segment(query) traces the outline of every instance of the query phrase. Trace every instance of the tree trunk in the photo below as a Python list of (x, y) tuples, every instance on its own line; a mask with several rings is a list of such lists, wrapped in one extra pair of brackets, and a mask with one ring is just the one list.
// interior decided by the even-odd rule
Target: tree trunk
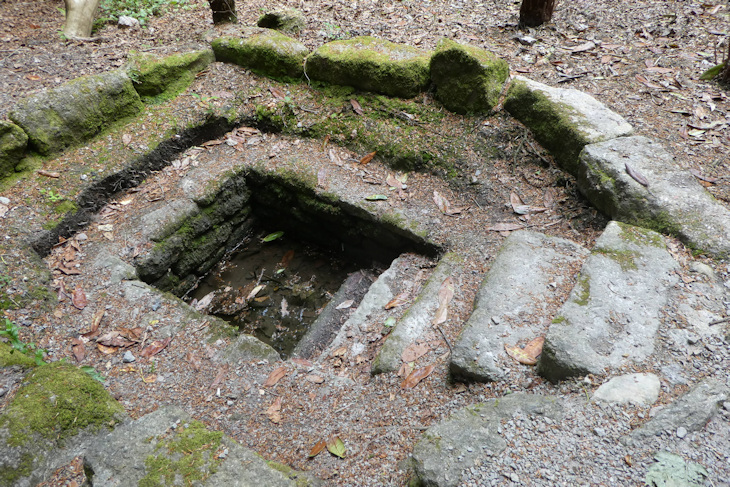
[(551, 19), (555, 5), (558, 0), (522, 0), (520, 11), (520, 26), (535, 27), (547, 22)]
[(211, 8), (213, 20), (213, 24), (228, 23), (237, 23), (237, 17), (235, 7), (235, 0), (209, 0), (209, 4)]
[(66, 13), (64, 29), (64, 35), (69, 38), (90, 38), (94, 20), (100, 1), (101, 0), (64, 0), (65, 4)]

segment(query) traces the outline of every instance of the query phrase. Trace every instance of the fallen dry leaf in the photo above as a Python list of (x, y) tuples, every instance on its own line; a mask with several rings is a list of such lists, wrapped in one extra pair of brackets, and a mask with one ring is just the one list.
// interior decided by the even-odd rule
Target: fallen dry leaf
[(636, 170), (631, 167), (628, 163), (625, 163), (625, 169), (628, 175), (633, 179), (643, 186), (648, 187), (649, 182), (645, 176)]
[(438, 299), (439, 305), (432, 322), (433, 325), (438, 325), (446, 321), (448, 313), (448, 306), (454, 295), (454, 287), (452, 278), (449, 275), (442, 283), (438, 293)]
[(523, 229), (522, 224), (501, 222), (487, 228), (486, 230), (491, 231), (506, 232)]
[(196, 372), (201, 370), (201, 363), (200, 358), (193, 352), (191, 351), (186, 354), (186, 360), (190, 363), (192, 367)]
[(429, 351), (430, 351), (430, 347), (425, 343), (415, 344), (417, 343), (413, 343), (406, 347), (403, 351), (401, 355), (403, 362), (408, 363), (413, 362), (424, 355)]
[(335, 436), (331, 436), (328, 440), (326, 446), (329, 452), (334, 455), (341, 458), (345, 458), (345, 445), (339, 437)]
[(338, 357), (343, 356), (345, 355), (347, 351), (347, 347), (345, 346), (343, 346), (338, 348), (332, 352), (331, 357)]
[(85, 357), (85, 350), (84, 343), (78, 338), (72, 338), (72, 351), (75, 358), (77, 362), (81, 362)]
[(277, 424), (281, 422), (281, 417), (282, 397), (278, 396), (274, 402), (267, 409), (266, 413), (271, 422)]
[(363, 115), (363, 111), (361, 106), (357, 100), (351, 98), (350, 103), (354, 112), (358, 115)]
[(300, 358), (293, 358), (289, 360), (295, 364), (299, 366), (306, 367), (313, 367), (313, 363), (310, 361), (306, 359)]
[(363, 165), (367, 164), (372, 161), (377, 152), (378, 151), (372, 151), (374, 152), (369, 153), (360, 159), (360, 164)]
[(111, 347), (107, 346), (97, 343), (97, 349), (103, 354), (109, 355), (112, 354), (116, 353), (119, 349), (116, 347)]
[(282, 90), (279, 89), (275, 87), (270, 87), (269, 90), (272, 95), (277, 99), (284, 99), (285, 95)]
[(384, 309), (388, 310), (396, 307), (404, 305), (408, 302), (409, 294), (406, 292), (402, 292), (392, 299), (386, 304)]
[(140, 357), (148, 359), (162, 351), (162, 350), (168, 346), (172, 339), (172, 336), (162, 340), (156, 340), (146, 347), (139, 353)]
[(211, 388), (217, 388), (222, 382), (228, 370), (228, 365), (223, 365), (219, 370), (214, 380), (211, 384)]
[(56, 179), (60, 177), (60, 173), (52, 171), (40, 170), (38, 170), (37, 173), (38, 175)]
[(269, 375), (266, 381), (264, 382), (263, 387), (269, 387), (273, 386), (277, 383), (286, 375), (287, 371), (286, 367), (282, 366), (273, 370)]
[(432, 373), (434, 369), (434, 365), (429, 365), (422, 368), (417, 369), (412, 372), (405, 378), (401, 384), (401, 389), (409, 389), (414, 387), (420, 382), (427, 377)]
[(321, 384), (325, 382), (324, 378), (320, 376), (312, 374), (305, 376), (305, 379), (310, 382), (316, 384)]
[(313, 447), (310, 451), (308, 455), (310, 459), (315, 457), (325, 449), (327, 443), (323, 440), (319, 440)]
[(523, 349), (516, 345), (512, 346), (504, 345), (507, 354), (518, 362), (525, 365), (536, 365), (538, 356), (542, 353), (542, 348), (544, 341), (544, 337), (537, 337), (529, 342)]
[(541, 336), (535, 338), (525, 345), (524, 352), (532, 358), (536, 359), (540, 356), (542, 352), (542, 348), (546, 337)]
[(88, 303), (87, 298), (83, 290), (80, 285), (77, 285), (74, 290), (72, 294), (72, 303), (77, 309), (82, 310), (86, 307)]
[(350, 308), (354, 303), (354, 300), (350, 299), (345, 301), (344, 301), (337, 306), (336, 307), (335, 309), (339, 309), (338, 310)]
[(293, 250), (288, 250), (284, 255), (281, 260), (279, 264), (282, 267), (287, 267), (291, 262), (295, 255), (295, 251)]
[(110, 347), (126, 348), (132, 346), (135, 342), (131, 341), (127, 339), (118, 331), (110, 331), (100, 336), (96, 339), (97, 343), (105, 346)]
[(405, 189), (406, 185), (399, 180), (393, 175), (389, 174), (386, 179), (386, 184), (391, 187), (393, 188), (400, 189)]

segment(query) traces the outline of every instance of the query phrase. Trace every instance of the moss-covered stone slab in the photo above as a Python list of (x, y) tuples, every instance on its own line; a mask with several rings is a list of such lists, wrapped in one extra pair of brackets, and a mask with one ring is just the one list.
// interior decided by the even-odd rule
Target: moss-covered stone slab
[(219, 431), (209, 429), (202, 423), (195, 420), (179, 408), (167, 406), (134, 421), (129, 421), (115, 429), (112, 433), (90, 445), (85, 452), (85, 467), (91, 475), (94, 485), (103, 485), (109, 487), (175, 485), (280, 487), (298, 485), (277, 469), (269, 467), (266, 461), (254, 452), (243, 447)]
[(569, 289), (572, 282), (574, 268), (588, 256), (589, 251), (572, 241), (529, 231), (519, 231), (511, 234), (502, 245), (487, 275), (480, 285), (473, 311), (453, 346), (449, 368), (452, 376), (471, 381), (496, 381), (504, 378), (506, 373), (505, 360), (511, 361), (504, 352), (504, 347), (526, 342), (535, 337), (535, 325), (548, 322), (552, 317), (545, 308), (555, 293), (555, 288), (564, 286)]
[(504, 106), (507, 111), (530, 129), (541, 145), (551, 152), (558, 164), (565, 170), (574, 175), (578, 172), (578, 156), (585, 145), (633, 134), (633, 128), (625, 119), (586, 93), (572, 89), (554, 88), (518, 75), (511, 84)]
[(53, 470), (79, 454), (81, 446), (90, 437), (112, 427), (124, 417), (124, 409), (105, 389), (103, 385), (73, 365), (58, 362), (34, 368), (25, 378), (23, 384), (9, 403), (0, 417), (0, 485), (35, 485), (43, 480)]
[(373, 375), (389, 372), (397, 371), (402, 363), (402, 354), (404, 350), (431, 329), (431, 323), (439, 304), (438, 294), (444, 280), (449, 276), (458, 274), (463, 267), (463, 259), (460, 255), (453, 253), (447, 253), (441, 260), (428, 280), (419, 295), (409, 309), (397, 323), (381, 348), (373, 363), (371, 371)]
[(55, 89), (31, 96), (20, 101), (13, 111), (9, 112), (9, 118), (18, 125), (28, 134), (30, 147), (44, 155), (60, 152), (67, 147), (83, 142), (93, 137), (114, 122), (139, 113), (143, 107), (141, 100), (134, 88), (131, 79), (121, 70), (96, 75), (86, 76), (71, 81)]
[[(620, 138), (586, 146), (581, 155), (576, 176), (579, 189), (598, 209), (614, 219), (675, 235), (691, 248), (719, 257), (730, 256), (730, 211), (705, 190), (691, 173), (680, 169), (671, 154), (657, 141), (641, 136)], [(631, 171), (638, 179), (645, 178), (646, 187), (628, 172)]]
[(288, 77), (293, 78), (301, 78), (304, 72), (303, 65), (309, 51), (303, 44), (275, 30), (258, 28), (242, 28), (235, 36), (229, 35), (215, 39), (211, 43), (217, 61), (233, 63), (250, 69), (264, 75), (276, 78)]
[(130, 62), (127, 68), (128, 75), (133, 81), (135, 89), (145, 101), (156, 99), (160, 100), (174, 97), (188, 87), (195, 80), (195, 75), (207, 67), (211, 62), (215, 61), (215, 55), (211, 49), (206, 49), (185, 53), (175, 54), (161, 59), (149, 53), (131, 53)]
[(680, 267), (667, 250), (661, 235), (653, 231), (612, 221), (597, 241), (581, 271), (570, 295), (549, 328), (538, 364), (538, 373), (553, 382), (576, 376), (605, 373), (606, 369), (616, 369), (631, 363), (642, 364), (654, 353), (654, 343), (662, 314), (669, 301), (670, 293), (677, 281), (676, 272)]
[(16, 124), (2, 120), (0, 123), (0, 178), (12, 173), (17, 165), (23, 157), (28, 143), (28, 137), (24, 131)]
[(456, 487), (462, 484), (462, 472), (477, 465), (485, 466), (496, 460), (499, 454), (507, 448), (507, 443), (499, 431), (500, 425), (518, 414), (529, 417), (537, 424), (544, 417), (558, 422), (564, 416), (564, 409), (560, 399), (554, 396), (544, 396), (536, 394), (515, 393), (460, 409), (446, 419), (428, 428), (413, 449), (413, 465), (417, 479), (416, 485), (446, 487)]
[(257, 23), (259, 27), (272, 29), (280, 31), (286, 34), (296, 34), (305, 28), (306, 22), (304, 15), (301, 11), (294, 9), (279, 9), (267, 13), (260, 17)]
[(367, 36), (363, 36), (347, 40), (330, 42), (320, 47), (307, 58), (306, 71), (309, 78), (337, 85), (350, 86), (363, 90), (394, 96), (410, 98), (425, 90), (429, 82), (429, 54), (411, 46), (396, 44), (388, 41)]
[(491, 52), (472, 46), (461, 44), (449, 39), (441, 39), (430, 61), (430, 72), (432, 81), (436, 89), (435, 97), (448, 109), (461, 114), (487, 112), (493, 108), (498, 102), (502, 88), (509, 75), (509, 65), (503, 60), (498, 58)]

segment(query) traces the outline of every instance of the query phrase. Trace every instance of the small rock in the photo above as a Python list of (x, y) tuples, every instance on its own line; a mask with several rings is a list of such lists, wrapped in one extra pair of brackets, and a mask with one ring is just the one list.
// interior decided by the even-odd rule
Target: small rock
[(682, 438), (684, 438), (687, 434), (688, 433), (686, 428), (679, 426), (681, 427), (677, 428), (676, 433), (677, 437)]
[(725, 403), (724, 401), (722, 405), (724, 409), (730, 411), (730, 402), (726, 401)]
[(87, 234), (86, 234), (82, 232), (82, 233), (77, 234), (76, 239), (79, 241), (84, 241), (88, 240), (88, 238)]
[(523, 36), (517, 36), (516, 39), (518, 42), (524, 45), (530, 46), (534, 45), (537, 41), (537, 39), (531, 36), (527, 35)]
[(511, 473), (510, 476), (510, 480), (515, 483), (521, 482), (519, 476), (515, 473)]
[(2, 397), (6, 394), (7, 390), (8, 389), (3, 388), (0, 388), (0, 397)]
[(690, 265), (690, 269), (692, 272), (704, 275), (712, 280), (716, 280), (716, 275), (713, 269), (708, 265), (701, 262), (692, 262)]
[(604, 437), (606, 434), (606, 433), (605, 429), (597, 427), (593, 431), (596, 436), (600, 437)]
[(132, 17), (121, 15), (118, 20), (118, 24), (120, 27), (131, 28), (139, 28), (140, 24), (138, 20)]
[(123, 356), (123, 362), (126, 363), (130, 363), (135, 362), (136, 359), (132, 352), (128, 350), (128, 351), (125, 352)]
[(6, 205), (6, 206), (10, 204), (10, 199), (6, 197), (2, 196), (1, 198), (0, 196), (0, 204)]

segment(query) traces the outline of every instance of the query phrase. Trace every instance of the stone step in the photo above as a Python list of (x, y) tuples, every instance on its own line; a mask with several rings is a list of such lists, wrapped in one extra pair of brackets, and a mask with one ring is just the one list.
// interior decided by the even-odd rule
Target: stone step
[(402, 354), (407, 347), (426, 335), (432, 328), (432, 321), (439, 304), (439, 291), (444, 280), (453, 275), (457, 275), (461, 272), (463, 265), (462, 257), (454, 253), (447, 253), (440, 261), (414, 302), (407, 311), (396, 324), (394, 329), (388, 336), (373, 363), (371, 371), (373, 375), (388, 372), (398, 371), (402, 363)]
[(667, 250), (662, 236), (656, 232), (611, 221), (599, 239), (583, 267), (572, 292), (549, 328), (538, 365), (538, 373), (553, 382), (575, 376), (604, 373), (608, 369), (614, 369), (630, 363), (644, 363), (652, 353), (662, 311), (668, 303), (670, 291), (677, 282), (676, 272), (680, 267)]
[(572, 285), (576, 271), (589, 254), (586, 249), (571, 241), (530, 231), (520, 231), (512, 234), (505, 240), (489, 272), (480, 285), (473, 311), (454, 346), (450, 362), (450, 371), (453, 376), (466, 380), (481, 381), (494, 381), (504, 378), (505, 360), (509, 360), (504, 351), (504, 346), (526, 341), (544, 334), (555, 310), (555, 296), (559, 289)]

